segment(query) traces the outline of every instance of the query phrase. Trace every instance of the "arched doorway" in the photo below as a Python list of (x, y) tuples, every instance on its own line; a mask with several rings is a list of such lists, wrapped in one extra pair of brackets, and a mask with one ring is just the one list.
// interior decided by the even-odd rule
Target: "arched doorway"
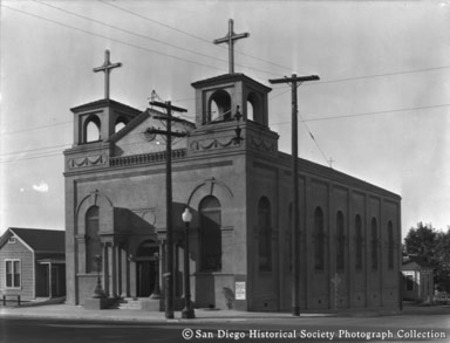
[(151, 295), (155, 288), (157, 267), (159, 250), (158, 245), (154, 240), (146, 240), (139, 246), (136, 252), (135, 263), (136, 261), (136, 293), (137, 297), (147, 297)]

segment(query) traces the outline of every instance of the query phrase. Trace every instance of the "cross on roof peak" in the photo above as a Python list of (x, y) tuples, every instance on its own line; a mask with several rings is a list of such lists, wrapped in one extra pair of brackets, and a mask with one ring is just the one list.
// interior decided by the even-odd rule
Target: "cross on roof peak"
[(249, 37), (251, 35), (248, 33), (244, 33), (238, 34), (234, 33), (233, 28), (233, 23), (234, 23), (233, 19), (229, 19), (229, 28), (228, 32), (225, 37), (214, 40), (213, 43), (216, 44), (226, 43), (228, 44), (229, 56), (229, 73), (232, 74), (234, 73), (234, 41), (240, 39)]
[(111, 63), (110, 60), (110, 53), (109, 49), (105, 50), (105, 59), (103, 65), (92, 70), (95, 72), (103, 71), (105, 74), (105, 99), (109, 99), (109, 94), (110, 82), (109, 84), (110, 75), (109, 75), (112, 69), (117, 68), (122, 66), (122, 63)]

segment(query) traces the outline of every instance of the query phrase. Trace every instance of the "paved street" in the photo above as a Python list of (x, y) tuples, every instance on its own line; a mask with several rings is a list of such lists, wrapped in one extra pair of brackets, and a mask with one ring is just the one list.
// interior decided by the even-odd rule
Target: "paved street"
[[(108, 321), (107, 315), (103, 320), (92, 318), (85, 320), (80, 318), (74, 319), (39, 318), (3, 316), (0, 322), (0, 341), (11, 343), (47, 343), (130, 342), (230, 342), (234, 341), (245, 342), (325, 342), (330, 341), (353, 342), (388, 342), (392, 341), (409, 342), (413, 341), (434, 342), (450, 342), (450, 308), (437, 307), (406, 310), (402, 315), (378, 316), (303, 316), (297, 319), (288, 315), (267, 314), (267, 316), (257, 315), (253, 317), (245, 315), (238, 317), (232, 311), (228, 317), (225, 312), (218, 316), (212, 311), (209, 317), (200, 312), (201, 317), (193, 320), (157, 320), (137, 321), (130, 317)], [(43, 305), (41, 312), (47, 311)]]

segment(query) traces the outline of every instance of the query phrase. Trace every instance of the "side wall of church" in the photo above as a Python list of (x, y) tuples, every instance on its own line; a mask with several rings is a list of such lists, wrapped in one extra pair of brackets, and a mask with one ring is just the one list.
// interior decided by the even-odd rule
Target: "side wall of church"
[[(300, 308), (313, 310), (328, 309), (369, 308), (399, 308), (399, 258), (401, 237), (400, 220), (400, 201), (398, 197), (349, 177), (342, 178), (342, 173), (334, 180), (333, 171), (328, 170), (329, 177), (322, 177), (323, 171), (309, 173), (300, 169), (299, 179), (300, 273)], [(249, 309), (257, 311), (290, 311), (292, 307), (292, 231), (292, 175), (289, 167), (266, 160), (256, 159), (249, 163), (248, 194), (248, 237), (249, 275), (250, 281), (248, 290), (252, 295), (249, 301)], [(272, 265), (277, 267), (270, 270), (261, 270), (259, 249), (266, 249), (260, 245), (261, 236), (259, 232), (262, 224), (258, 218), (258, 202), (262, 197), (267, 197), (271, 206), (271, 257)], [(323, 267), (317, 267), (316, 241), (319, 240), (315, 215), (317, 208), (323, 212)], [(389, 243), (388, 225), (393, 229), (393, 242)], [(343, 226), (343, 232), (339, 234), (338, 225)], [(393, 261), (389, 262), (388, 254), (392, 254)], [(361, 229), (357, 235), (357, 224)], [(337, 264), (340, 257), (342, 265)]]

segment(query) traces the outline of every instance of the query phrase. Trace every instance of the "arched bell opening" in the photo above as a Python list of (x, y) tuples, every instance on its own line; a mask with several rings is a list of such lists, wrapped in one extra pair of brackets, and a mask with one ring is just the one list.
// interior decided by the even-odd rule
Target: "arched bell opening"
[(119, 117), (116, 121), (114, 128), (114, 133), (116, 133), (122, 129), (128, 124), (128, 120), (127, 119), (123, 117)]
[(214, 121), (223, 121), (232, 119), (231, 110), (231, 98), (227, 91), (222, 90), (218, 90), (213, 93), (209, 100), (208, 112), (206, 116), (206, 123)]
[(83, 141), (84, 143), (88, 143), (98, 141), (102, 140), (101, 139), (101, 123), (99, 118), (95, 115), (91, 115), (85, 122), (83, 130)]
[(246, 115), (247, 119), (258, 123), (264, 125), (268, 124), (264, 122), (260, 97), (255, 93), (252, 92), (248, 94), (246, 104)]

